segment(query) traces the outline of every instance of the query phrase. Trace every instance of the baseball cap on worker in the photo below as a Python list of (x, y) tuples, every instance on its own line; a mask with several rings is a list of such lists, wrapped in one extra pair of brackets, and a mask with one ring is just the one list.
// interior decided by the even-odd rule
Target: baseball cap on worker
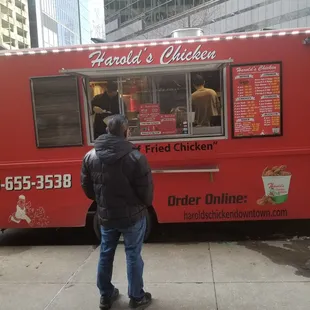
[(107, 127), (107, 132), (113, 135), (121, 137), (127, 137), (128, 133), (128, 120), (125, 116), (120, 114), (116, 114), (109, 119)]

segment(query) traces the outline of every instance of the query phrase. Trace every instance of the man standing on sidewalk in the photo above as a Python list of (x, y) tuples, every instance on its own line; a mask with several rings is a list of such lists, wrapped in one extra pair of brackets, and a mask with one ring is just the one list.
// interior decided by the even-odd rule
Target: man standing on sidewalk
[(108, 123), (108, 134), (100, 135), (95, 142), (95, 147), (85, 155), (82, 166), (81, 175), (81, 185), (87, 197), (96, 201), (101, 228), (101, 246), (97, 278), (97, 285), (101, 294), (100, 303), (100, 309), (110, 309), (113, 303), (119, 297), (119, 292), (111, 282), (114, 257), (116, 248), (121, 234), (123, 234), (124, 240), (127, 264), (128, 294), (130, 299), (129, 306), (133, 309), (145, 309), (151, 302), (151, 294), (143, 291), (143, 271), (144, 263), (141, 256), (141, 251), (146, 229), (146, 220), (147, 208), (152, 205), (153, 195), (153, 182), (150, 168), (146, 157), (138, 151), (133, 144), (127, 141), (128, 133), (128, 121), (123, 115), (115, 115)]

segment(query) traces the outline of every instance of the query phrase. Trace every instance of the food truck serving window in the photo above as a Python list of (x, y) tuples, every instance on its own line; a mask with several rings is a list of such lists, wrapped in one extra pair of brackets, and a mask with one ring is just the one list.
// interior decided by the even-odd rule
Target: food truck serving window
[(36, 143), (38, 148), (51, 147), (78, 146), (83, 145), (78, 88), (78, 82), (76, 77), (68, 76), (55, 76), (53, 77), (45, 77), (31, 78), (31, 84), (33, 108), (36, 136)]
[(145, 140), (204, 137), (224, 136), (224, 131), (223, 76), (223, 69), (219, 66), (215, 66), (210, 69), (202, 65), (200, 69), (194, 68), (190, 71), (157, 73), (134, 73), (121, 76), (97, 77), (91, 77), (86, 80), (89, 87), (88, 97), (89, 105), (91, 141), (106, 131), (106, 123), (113, 114), (122, 113), (126, 115), (129, 121), (129, 126), (131, 134), (130, 140)]

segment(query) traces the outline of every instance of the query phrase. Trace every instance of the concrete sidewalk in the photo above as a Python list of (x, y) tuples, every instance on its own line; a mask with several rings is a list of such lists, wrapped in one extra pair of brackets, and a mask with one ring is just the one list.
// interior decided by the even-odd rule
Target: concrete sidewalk
[[(145, 276), (145, 288), (153, 294), (154, 302), (148, 309), (163, 310), (185, 309), (190, 310), (293, 310), (291, 309), (308, 310), (310, 306), (310, 240), (289, 241), (226, 243), (168, 244), (148, 244), (144, 246)], [(83, 310), (98, 309), (99, 296), (96, 285), (96, 271), (99, 252), (90, 246), (43, 246), (39, 247), (0, 247), (0, 310), (27, 310)], [(122, 296), (112, 309), (128, 309), (125, 253), (121, 243), (117, 250), (114, 268), (114, 283), (120, 290)]]

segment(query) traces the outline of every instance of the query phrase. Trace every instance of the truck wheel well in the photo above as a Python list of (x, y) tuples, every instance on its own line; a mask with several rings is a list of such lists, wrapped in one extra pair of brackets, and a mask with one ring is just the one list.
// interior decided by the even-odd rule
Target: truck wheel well
[(97, 205), (95, 201), (93, 201), (88, 210), (88, 213), (91, 213), (96, 212), (97, 208)]
[[(88, 214), (92, 214), (96, 212), (97, 210), (97, 205), (95, 201), (93, 201), (88, 210)], [(149, 210), (152, 216), (154, 221), (157, 223), (158, 223), (157, 215), (155, 210), (153, 206), (149, 207)]]
[[(151, 232), (155, 229), (156, 229), (158, 222), (157, 215), (153, 206), (152, 206), (148, 208), (147, 225), (147, 227), (145, 235), (144, 242), (148, 242), (150, 238)], [(97, 211), (96, 213), (97, 207), (96, 202), (93, 202), (90, 206), (88, 211), (88, 215), (91, 215), (93, 219), (93, 229), (98, 240), (100, 241), (101, 237), (100, 226), (98, 220), (98, 216)]]

